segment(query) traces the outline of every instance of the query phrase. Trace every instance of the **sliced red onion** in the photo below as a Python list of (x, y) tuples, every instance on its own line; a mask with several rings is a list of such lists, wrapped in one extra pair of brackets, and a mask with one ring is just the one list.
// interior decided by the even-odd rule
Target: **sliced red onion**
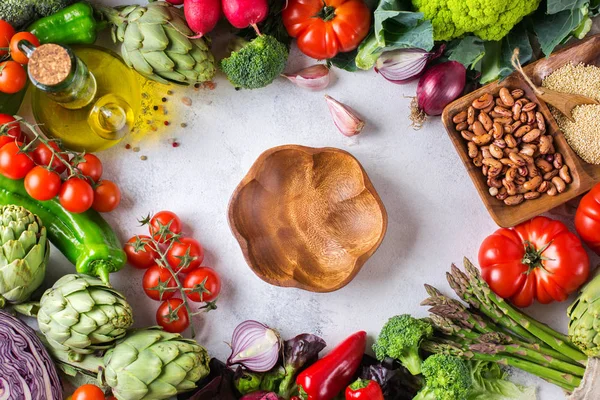
[(441, 45), (434, 51), (430, 52), (417, 48), (400, 49), (383, 53), (378, 59), (375, 66), (376, 71), (389, 81), (398, 84), (405, 84), (417, 78), (423, 73), (428, 62), (440, 56), (445, 49), (445, 45)]
[(329, 96), (325, 95), (326, 101), (333, 119), (334, 123), (341, 133), (348, 137), (357, 135), (361, 132), (365, 125), (365, 123), (351, 108)]
[(264, 372), (268, 371), (274, 367), (278, 360), (282, 343), (278, 333), (274, 330), (259, 322), (250, 320), (241, 323), (234, 329), (231, 346), (232, 348), (232, 353), (227, 361), (227, 365), (241, 365), (251, 371), (258, 372)]
[(330, 70), (325, 64), (317, 64), (291, 74), (284, 74), (282, 75), (299, 87), (306, 89), (315, 91), (324, 89), (330, 84)]

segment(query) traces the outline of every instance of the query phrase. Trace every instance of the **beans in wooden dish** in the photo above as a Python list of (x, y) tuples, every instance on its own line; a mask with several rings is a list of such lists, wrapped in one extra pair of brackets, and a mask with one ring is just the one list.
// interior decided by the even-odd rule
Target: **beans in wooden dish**
[(545, 119), (535, 103), (526, 98), (522, 89), (501, 88), (497, 96), (487, 93), (474, 100), (469, 108), (458, 113), (453, 118), (456, 129), (467, 143), (468, 154), (476, 167), (480, 168), (486, 177), (490, 195), (510, 206), (518, 205), (525, 201), (539, 198), (543, 195), (555, 196), (565, 191), (572, 180), (569, 168), (564, 161), (563, 155), (556, 151), (552, 135), (547, 132)]

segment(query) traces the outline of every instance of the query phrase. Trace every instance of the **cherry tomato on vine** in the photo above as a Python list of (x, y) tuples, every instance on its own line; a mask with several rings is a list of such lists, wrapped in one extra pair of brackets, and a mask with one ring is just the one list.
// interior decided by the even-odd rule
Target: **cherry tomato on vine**
[(101, 178), (103, 171), (103, 166), (101, 160), (96, 156), (92, 154), (85, 154), (83, 157), (85, 161), (80, 163), (76, 165), (76, 168), (85, 176), (96, 182)]
[(150, 234), (154, 237), (154, 239), (160, 242), (164, 242), (171, 238), (175, 234), (179, 234), (181, 231), (181, 222), (179, 218), (175, 213), (168, 211), (160, 211), (153, 216), (150, 221), (149, 230)]
[(72, 396), (72, 400), (105, 400), (105, 396), (103, 391), (97, 386), (92, 384), (86, 384), (81, 386), (74, 392)]
[(155, 264), (155, 259), (159, 257), (158, 253), (154, 250), (150, 244), (151, 242), (151, 237), (144, 235), (138, 235), (130, 238), (123, 248), (127, 256), (128, 263), (134, 267), (140, 269), (145, 269), (150, 267)]
[(215, 300), (221, 292), (221, 280), (218, 274), (211, 267), (200, 267), (188, 273), (183, 282), (184, 289), (192, 289), (195, 291), (190, 291), (186, 290), (186, 294), (189, 299), (195, 302), (207, 302)]
[(63, 184), (59, 193), (59, 200), (61, 205), (68, 211), (74, 213), (81, 213), (87, 211), (92, 205), (94, 197), (94, 192), (90, 184), (86, 181), (80, 178), (75, 177), (71, 177)]
[(176, 271), (180, 271), (183, 273), (187, 273), (201, 265), (204, 259), (204, 251), (200, 243), (193, 238), (183, 237), (173, 243), (166, 256), (171, 267)]
[(23, 179), (34, 166), (34, 162), (30, 159), (28, 155), (20, 152), (23, 145), (23, 142), (15, 142), (13, 141), (6, 144), (0, 148), (0, 173), (10, 179)]
[[(15, 29), (7, 22), (3, 20), (0, 20), (0, 48), (8, 48), (10, 43), (11, 38), (15, 35)], [(7, 54), (7, 50), (0, 50), (0, 56)]]
[(36, 36), (29, 32), (18, 32), (11, 38), (9, 46), (10, 48), (10, 55), (12, 59), (16, 62), (20, 64), (28, 64), (29, 60), (25, 53), (24, 53), (19, 49), (18, 44), (20, 41), (24, 40), (28, 41), (35, 46), (38, 47), (40, 43)]
[(177, 298), (167, 300), (162, 303), (157, 310), (156, 317), (157, 323), (166, 331), (172, 333), (182, 333), (189, 325), (189, 317), (181, 299)]
[[(33, 160), (36, 164), (42, 166), (46, 166), (46, 167), (51, 165), (51, 169), (55, 171), (59, 174), (65, 171), (67, 167), (60, 159), (68, 162), (68, 156), (64, 154), (57, 155), (62, 151), (56, 142), (49, 142), (51, 149), (43, 143), (39, 143), (31, 153)], [(57, 154), (53, 157), (53, 154)]]
[(168, 269), (161, 267), (157, 265), (153, 265), (145, 271), (142, 282), (143, 288), (147, 296), (157, 301), (169, 299), (175, 295), (175, 290), (164, 290), (161, 297), (160, 290), (156, 289), (160, 286), (164, 288), (176, 288), (177, 286), (175, 280)]
[(49, 200), (57, 196), (61, 187), (62, 181), (59, 175), (55, 172), (49, 170), (41, 166), (36, 166), (31, 170), (29, 171), (25, 177), (24, 184), (27, 193), (33, 198), (37, 200), (44, 201)]
[(92, 205), (93, 209), (99, 212), (110, 212), (117, 208), (121, 200), (121, 193), (119, 187), (113, 182), (109, 180), (101, 180), (98, 184), (94, 190), (94, 200)]
[[(24, 136), (22, 133), (20, 125), (12, 115), (6, 114), (0, 114), (0, 127), (6, 125), (4, 134), (9, 136), (0, 136), (0, 141), (5, 138), (7, 138), (10, 140), (16, 138), (20, 141), (24, 142)], [(4, 143), (0, 142), (0, 147), (7, 142)]]
[(27, 81), (27, 75), (24, 68), (18, 63), (14, 61), (6, 61), (1, 63), (0, 64), (0, 91), (9, 94), (17, 93), (24, 88)]

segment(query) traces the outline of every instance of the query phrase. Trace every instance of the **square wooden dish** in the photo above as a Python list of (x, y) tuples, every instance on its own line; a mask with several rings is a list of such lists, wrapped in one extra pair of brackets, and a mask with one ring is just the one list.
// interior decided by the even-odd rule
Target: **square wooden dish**
[[(505, 79), (489, 84), (453, 102), (446, 107), (442, 115), (442, 120), (453, 144), (461, 160), (465, 166), (481, 198), (493, 219), (500, 227), (511, 227), (552, 209), (590, 190), (600, 179), (600, 166), (587, 163), (577, 156), (568, 144), (546, 104), (538, 99), (520, 75), (514, 73)], [(569, 166), (573, 181), (564, 192), (555, 196), (544, 195), (538, 199), (526, 201), (516, 206), (508, 206), (489, 194), (486, 178), (468, 155), (467, 142), (456, 129), (452, 119), (458, 113), (468, 108), (471, 103), (485, 93), (496, 95), (503, 86), (512, 89), (521, 88), (528, 99), (538, 104), (538, 109), (545, 116), (547, 127), (547, 132), (554, 137), (554, 142), (557, 152), (562, 153), (565, 163)], [(543, 79), (557, 69), (570, 62), (577, 64), (582, 63), (600, 66), (600, 35), (595, 35), (560, 50), (548, 58), (541, 59), (525, 67), (524, 71), (533, 81), (536, 85), (540, 85)]]

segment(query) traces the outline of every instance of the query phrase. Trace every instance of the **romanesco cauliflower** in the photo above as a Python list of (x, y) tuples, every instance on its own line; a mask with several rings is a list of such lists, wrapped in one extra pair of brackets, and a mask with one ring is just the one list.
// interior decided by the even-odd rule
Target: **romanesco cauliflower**
[(434, 32), (434, 39), (444, 41), (459, 37), (466, 33), (473, 33), (484, 40), (496, 41), (502, 39), (525, 16), (536, 10), (541, 0), (521, 0), (517, 1), (503, 0), (411, 0), (417, 11), (422, 12), (426, 19), (431, 20)]

